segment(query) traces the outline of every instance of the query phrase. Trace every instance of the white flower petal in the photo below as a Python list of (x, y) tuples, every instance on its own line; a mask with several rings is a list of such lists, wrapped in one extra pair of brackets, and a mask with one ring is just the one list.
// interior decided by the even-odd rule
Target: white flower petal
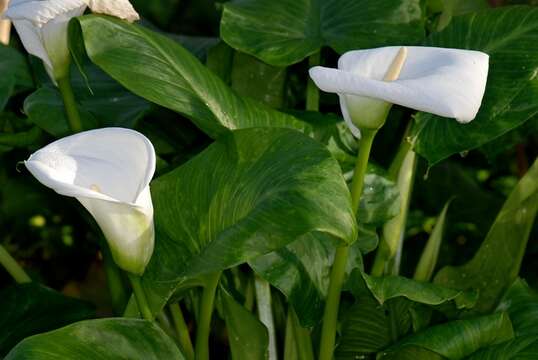
[[(151, 142), (144, 136), (136, 131), (120, 128), (105, 128), (80, 133), (59, 140), (34, 153), (25, 164), (36, 178), (62, 195), (78, 197), (86, 196), (104, 199), (103, 195), (109, 200), (131, 204), (135, 204), (142, 191), (148, 186), (155, 171), (155, 154)], [(100, 191), (91, 191), (95, 188)]]
[[(51, 20), (75, 10), (80, 11), (82, 8), (81, 15), (86, 7), (86, 2), (83, 0), (11, 0), (8, 9), (5, 14), (5, 16), (13, 20), (28, 20), (38, 27), (42, 26)], [(64, 16), (64, 20), (68, 20)]]
[(13, 24), (16, 29), (23, 44), (27, 52), (41, 59), (45, 66), (50, 75), (52, 72), (52, 64), (47, 52), (43, 44), (41, 29), (33, 25), (30, 21), (22, 19), (17, 20), (13, 20)]
[(398, 46), (377, 49), (353, 51), (342, 56), (339, 62), (339, 69), (315, 67), (310, 70), (310, 75), (321, 90), (334, 93), (369, 97), (446, 117), (456, 118), (459, 122), (469, 122), (475, 117), (480, 107), (486, 84), (488, 69), (489, 55), (476, 51), (421, 47), (408, 47), (408, 56), (398, 79), (391, 82), (385, 82), (381, 80), (399, 48)]
[(139, 15), (128, 0), (88, 0), (88, 4), (92, 12), (104, 14), (113, 16), (132, 22), (136, 21), (140, 19)]
[(107, 128), (84, 132), (61, 139), (32, 154), (25, 164), (29, 171), (42, 183), (60, 194), (77, 198), (96, 220), (108, 241), (115, 261), (123, 269), (136, 274), (142, 274), (152, 254), (154, 241), (153, 208), (149, 186), (155, 170), (155, 153), (151, 142), (143, 135), (133, 130), (118, 128)]
[(89, 198), (79, 197), (78, 199), (81, 203), (92, 215), (105, 235), (115, 262), (123, 269), (135, 274), (141, 275), (146, 267), (152, 255), (154, 246), (154, 238), (153, 209), (148, 185), (142, 192), (142, 198), (147, 200), (140, 206), (133, 206), (128, 204), (108, 201), (94, 198)]

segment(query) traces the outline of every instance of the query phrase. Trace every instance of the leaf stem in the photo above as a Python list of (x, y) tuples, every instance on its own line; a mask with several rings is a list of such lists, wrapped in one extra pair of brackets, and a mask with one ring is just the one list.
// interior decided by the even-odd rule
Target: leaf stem
[[(337, 248), (333, 265), (331, 272), (327, 300), (325, 308), (322, 328), (319, 360), (331, 360), (333, 355), (335, 340), (341, 289), (344, 281), (345, 271), (349, 250), (349, 246), (342, 246)], [(369, 157), (374, 138), (377, 131), (367, 130), (361, 130), (363, 136), (359, 143), (359, 152), (357, 158), (351, 189), (352, 210), (355, 215), (358, 211), (364, 183), (364, 178), (366, 171)]]
[(192, 343), (190, 338), (189, 331), (188, 327), (186, 323), (182, 312), (179, 303), (173, 303), (169, 305), (170, 311), (181, 348), (187, 360), (194, 360), (194, 351)]
[(123, 313), (128, 300), (127, 294), (122, 277), (122, 272), (113, 260), (112, 255), (103, 237), (100, 237), (100, 247), (104, 265), (105, 274), (112, 304), (114, 314), (118, 315)]
[(64, 107), (66, 112), (68, 123), (70, 128), (73, 133), (81, 132), (83, 129), (81, 119), (78, 110), (75, 98), (69, 77), (70, 76), (65, 76), (57, 79), (58, 87), (63, 99)]
[(277, 354), (275, 328), (272, 309), (272, 305), (270, 284), (265, 280), (255, 275), (255, 283), (256, 301), (259, 319), (267, 328), (269, 340), (268, 345), (268, 360), (277, 360)]
[(195, 352), (195, 356), (196, 360), (209, 360), (209, 340), (211, 320), (214, 304), (216, 290), (221, 273), (219, 272), (207, 276), (206, 283), (202, 295), (200, 310), (200, 315), (198, 319), (198, 325), (196, 337)]
[[(307, 87), (306, 94), (306, 111), (319, 111), (319, 104), (320, 94), (318, 88), (310, 77), (308, 77)], [(321, 53), (319, 51), (309, 57), (309, 68), (316, 66), (320, 64), (321, 57)]]
[(130, 281), (132, 285), (133, 290), (138, 306), (139, 310), (142, 315), (144, 319), (152, 321), (154, 320), (154, 318), (148, 304), (147, 300), (146, 295), (142, 286), (140, 277), (131, 273), (127, 273)]
[(1, 244), (0, 247), (0, 263), (7, 271), (13, 278), (18, 284), (24, 283), (28, 283), (32, 281), (31, 279), (17, 262)]

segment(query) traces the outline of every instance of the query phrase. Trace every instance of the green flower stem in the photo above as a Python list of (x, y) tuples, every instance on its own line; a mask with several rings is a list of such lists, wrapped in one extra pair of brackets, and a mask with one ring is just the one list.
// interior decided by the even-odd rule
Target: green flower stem
[[(319, 360), (332, 360), (335, 343), (336, 331), (341, 289), (344, 281), (345, 271), (349, 249), (348, 245), (337, 248), (333, 265), (331, 272), (328, 292), (323, 321), (319, 356)], [(362, 130), (362, 138), (359, 143), (359, 152), (357, 158), (351, 189), (352, 210), (356, 214), (359, 208), (360, 200), (364, 183), (364, 178), (366, 171), (369, 157), (376, 131)]]
[(265, 280), (255, 275), (255, 283), (256, 301), (259, 319), (266, 327), (268, 331), (269, 342), (268, 345), (268, 360), (277, 360), (277, 354), (275, 328), (272, 309), (272, 305), (270, 284)]
[(189, 330), (180, 307), (179, 303), (173, 303), (169, 305), (170, 311), (181, 348), (187, 360), (194, 360), (194, 351), (192, 343), (189, 334)]
[(31, 279), (17, 262), (1, 244), (0, 247), (0, 263), (7, 271), (13, 278), (18, 284), (24, 283), (28, 283), (32, 281)]
[(141, 283), (141, 279), (139, 276), (129, 273), (127, 273), (130, 281), (132, 285), (133, 290), (138, 306), (139, 310), (142, 315), (144, 319), (152, 321), (155, 320), (149, 307), (145, 293)]
[(219, 272), (207, 276), (206, 283), (202, 295), (196, 338), (195, 351), (195, 356), (196, 360), (209, 360), (209, 340), (211, 320), (214, 304), (215, 295), (221, 273)]
[[(306, 94), (306, 110), (311, 111), (319, 111), (319, 104), (320, 94), (318, 88), (309, 76), (308, 80)], [(320, 64), (321, 56), (320, 52), (317, 52), (309, 57), (309, 68), (316, 66)]]
[(81, 119), (78, 110), (75, 98), (69, 77), (70, 76), (66, 76), (61, 78), (57, 79), (58, 87), (60, 92), (62, 96), (65, 109), (69, 126), (73, 133), (81, 132), (83, 129)]

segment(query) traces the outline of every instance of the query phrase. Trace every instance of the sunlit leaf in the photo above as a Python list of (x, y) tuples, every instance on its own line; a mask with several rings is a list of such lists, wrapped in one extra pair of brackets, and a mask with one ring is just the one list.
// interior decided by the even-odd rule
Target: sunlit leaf
[(378, 0), (374, 2), (366, 0), (240, 0), (225, 3), (221, 24), (221, 37), (232, 47), (255, 56), (268, 63), (278, 66), (285, 66), (295, 63), (316, 52), (323, 46), (329, 46), (340, 53), (354, 49), (377, 47), (385, 45), (407, 44), (419, 42), (424, 34), (420, 1), (416, 0)]
[(7, 355), (6, 360), (30, 359), (51, 360), (61, 360), (130, 359), (161, 360), (161, 359), (180, 360), (184, 359), (177, 346), (155, 323), (144, 320), (117, 318), (89, 320), (76, 323), (54, 331), (34, 336), (26, 339), (20, 343)]

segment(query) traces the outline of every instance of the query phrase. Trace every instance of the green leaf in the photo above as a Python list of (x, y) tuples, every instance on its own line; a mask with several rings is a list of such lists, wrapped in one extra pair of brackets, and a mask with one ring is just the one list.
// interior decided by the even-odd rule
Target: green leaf
[(231, 85), (238, 95), (245, 97), (249, 97), (264, 103), (274, 108), (282, 108), (284, 103), (284, 94), (286, 78), (286, 67), (277, 67), (269, 65), (253, 57), (240, 52), (236, 52), (233, 58), (233, 66), (231, 74)]
[(433, 275), (436, 266), (441, 244), (443, 239), (443, 230), (444, 230), (447, 212), (450, 202), (450, 200), (444, 207), (438, 218), (425, 247), (415, 270), (414, 279), (418, 281), (429, 281)]
[(356, 239), (357, 227), (351, 210), (350, 195), (337, 163), (323, 146), (305, 135), (291, 129), (254, 128), (234, 131), (220, 139), (186, 164), (154, 181), (152, 185), (152, 194), (155, 208), (156, 236), (155, 252), (143, 278), (145, 287), (152, 292), (151, 300), (154, 311), (158, 311), (183, 281), (208, 273), (222, 270), (237, 265), (278, 249), (311, 232), (321, 232), (350, 243)]
[(268, 343), (268, 333), (265, 327), (254, 315), (241, 305), (236, 302), (222, 287), (220, 292), (224, 314), (232, 356), (233, 360), (258, 360), (267, 359)]
[[(426, 41), (425, 45), (452, 48), (472, 49), (482, 51), (490, 55), (490, 70), (484, 99), (477, 117), (470, 123), (465, 125), (429, 114), (422, 113), (418, 114), (418, 137), (415, 148), (418, 153), (426, 158), (431, 165), (437, 163), (453, 154), (471, 150), (481, 146), (520, 126), (538, 113), (538, 83), (536, 79), (538, 64), (538, 18), (538, 9), (534, 7), (517, 6), (519, 7), (503, 7), (454, 18), (449, 26), (439, 33), (435, 33)], [(488, 37), (482, 36), (487, 32)]]
[(184, 358), (175, 344), (154, 322), (143, 320), (119, 318), (102, 319), (82, 321), (54, 331), (30, 337), (21, 342), (7, 355), (6, 360), (32, 359), (49, 360), (69, 360), (73, 359), (86, 360), (105, 359), (109, 360), (132, 359), (157, 360), (165, 359), (176, 360), (183, 360)]
[(4, 146), (15, 147), (26, 147), (30, 146), (36, 142), (40, 138), (42, 134), (41, 130), (37, 127), (33, 127), (29, 130), (15, 133), (0, 133), (0, 145)]
[(202, 131), (215, 138), (231, 129), (249, 128), (267, 126), (295, 128), (302, 130), (307, 129), (308, 125), (291, 116), (281, 113), (253, 100), (240, 97), (232, 90), (216, 75), (204, 66), (191, 54), (176, 42), (165, 36), (136, 25), (108, 17), (92, 15), (78, 18), (81, 27), (87, 53), (90, 59), (97, 65), (132, 92), (155, 103), (180, 113), (192, 120)]
[(514, 328), (516, 336), (538, 336), (538, 295), (534, 290), (530, 288), (524, 280), (518, 278), (505, 294), (498, 307), (497, 310), (508, 312)]
[(25, 57), (13, 48), (0, 44), (0, 74), (2, 74), (0, 77), (0, 111), (3, 110), (8, 100), (12, 95), (21, 90), (28, 89), (33, 87), (33, 81), (29, 70), (27, 61)]
[[(42, 87), (37, 90), (26, 98), (24, 102), (24, 111), (31, 122), (48, 133), (56, 137), (61, 137), (66, 136), (71, 133), (67, 119), (62, 98), (57, 88), (47, 87)], [(86, 109), (79, 107), (80, 115), (84, 130), (89, 130), (98, 127), (98, 122)]]
[(533, 360), (538, 358), (538, 336), (524, 336), (522, 337), (518, 337), (510, 341), (488, 347), (475, 353), (466, 359), (469, 360)]
[[(400, 276), (395, 276), (373, 277), (361, 272), (352, 275), (356, 281), (354, 284), (354, 293), (359, 296), (364, 290), (365, 285), (380, 304), (384, 304), (387, 300), (399, 297), (404, 297), (412, 301), (423, 304), (434, 306), (453, 301), (458, 309), (473, 307), (477, 297), (475, 292), (465, 292), (448, 288), (427, 282), (420, 282)], [(359, 276), (364, 280), (364, 285), (360, 281)]]
[[(496, 344), (512, 339), (514, 336), (513, 330), (507, 313), (497, 313), (492, 315), (465, 320), (458, 320), (431, 327), (426, 330), (405, 338), (400, 342), (384, 351), (378, 358), (381, 359), (399, 359), (404, 358), (405, 354), (410, 351), (416, 351), (416, 348), (422, 348), (431, 351), (451, 360), (461, 359), (469, 355), (483, 347)], [(430, 357), (424, 357), (421, 359), (430, 359)]]
[(360, 223), (366, 224), (377, 227), (381, 226), (387, 221), (400, 213), (400, 193), (395, 183), (382, 176), (377, 174), (369, 173), (364, 177), (364, 189), (361, 198), (360, 205), (357, 216)]
[(445, 267), (435, 276), (435, 282), (456, 289), (479, 289), (479, 298), (477, 304), (473, 311), (484, 313), (493, 309), (506, 289), (514, 282), (518, 275), (521, 263), (529, 236), (538, 208), (538, 161), (535, 162), (525, 176), (521, 179), (504, 204), (484, 241), (475, 256), (465, 265), (457, 267)]
[(255, 56), (267, 63), (277, 66), (286, 66), (301, 61), (306, 57), (317, 52), (324, 46), (329, 46), (340, 53), (350, 50), (390, 45), (418, 43), (424, 35), (423, 18), (420, 0), (379, 0), (374, 2), (367, 0), (284, 0), (277, 1), (265, 0), (238, 0), (225, 3), (221, 23), (221, 37), (231, 46), (238, 50)]
[[(380, 305), (376, 299), (368, 294), (364, 294), (356, 298), (356, 302), (348, 309), (343, 310), (340, 317), (342, 320), (340, 341), (335, 353), (336, 359), (351, 359), (364, 358), (368, 354), (375, 353), (385, 348), (407, 332), (410, 327), (411, 321), (409, 311), (411, 303), (407, 301), (399, 301), (402, 299), (389, 300), (388, 304)], [(395, 323), (391, 319), (396, 319)]]
[[(88, 89), (87, 84), (81, 74), (73, 73), (72, 84), (76, 99), (79, 105), (79, 110), (84, 129), (88, 130), (99, 127), (117, 126), (121, 127), (132, 128), (135, 124), (150, 108), (150, 103), (127, 91), (114, 80), (93, 65), (89, 64), (84, 66), (90, 89)], [(24, 110), (30, 120), (48, 133), (56, 137), (62, 137), (71, 133), (65, 113), (62, 97), (56, 87), (45, 86), (39, 89), (25, 99)]]
[(2, 313), (0, 320), (0, 358), (5, 355), (20, 341), (28, 336), (58, 328), (94, 316), (94, 310), (91, 305), (82, 301), (64, 296), (56, 291), (35, 283), (29, 283), (7, 287), (0, 291), (0, 306)]
[[(256, 273), (284, 293), (296, 312), (302, 326), (307, 327), (314, 327), (322, 318), (329, 282), (330, 272), (338, 243), (325, 233), (313, 232), (301, 237), (285, 247), (249, 261), (250, 265)], [(355, 268), (362, 268), (362, 260), (358, 244), (361, 240), (359, 235), (359, 240), (352, 245), (347, 267), (346, 276)]]

